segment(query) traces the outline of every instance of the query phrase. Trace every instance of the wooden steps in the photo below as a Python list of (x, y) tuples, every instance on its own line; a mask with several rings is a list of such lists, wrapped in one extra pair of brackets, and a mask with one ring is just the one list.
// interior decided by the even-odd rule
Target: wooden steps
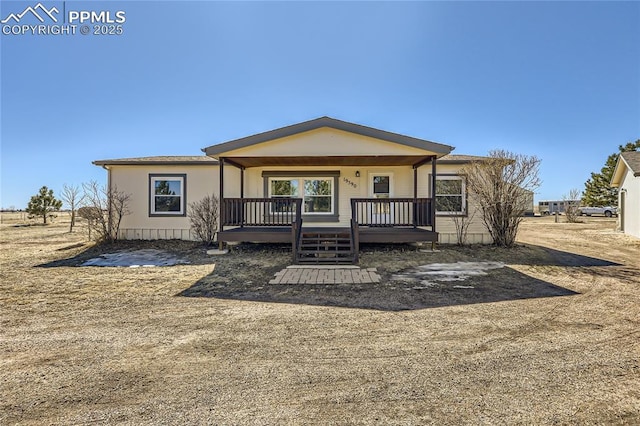
[(356, 263), (356, 259), (351, 228), (330, 228), (324, 229), (320, 228), (308, 229), (303, 228), (300, 233), (296, 251), (296, 263), (303, 264), (351, 264)]

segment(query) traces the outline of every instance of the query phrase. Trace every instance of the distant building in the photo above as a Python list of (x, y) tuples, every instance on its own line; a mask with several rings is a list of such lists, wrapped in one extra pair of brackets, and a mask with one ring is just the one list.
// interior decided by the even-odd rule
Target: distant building
[(564, 214), (568, 205), (575, 206), (579, 206), (581, 201), (579, 200), (544, 200), (538, 202), (538, 210), (539, 214), (543, 216), (553, 214)]

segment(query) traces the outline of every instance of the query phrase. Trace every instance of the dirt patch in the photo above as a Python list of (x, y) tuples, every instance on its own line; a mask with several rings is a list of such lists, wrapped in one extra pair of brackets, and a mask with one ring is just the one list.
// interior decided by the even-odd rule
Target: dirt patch
[[(335, 424), (639, 424), (640, 415), (640, 243), (612, 231), (616, 220), (589, 218), (582, 224), (555, 224), (552, 220), (532, 218), (523, 223), (519, 246), (510, 251), (487, 247), (441, 247), (441, 252), (421, 253), (410, 246), (366, 246), (361, 257), (361, 267), (376, 267), (382, 278), (380, 285), (299, 286), (267, 285), (273, 274), (290, 264), (289, 247), (241, 245), (227, 255), (210, 258), (199, 244), (180, 242), (123, 242), (109, 247), (85, 245), (81, 234), (67, 234), (65, 222), (43, 227), (0, 227), (0, 424)], [(429, 263), (502, 262), (506, 267), (487, 270), (485, 275), (417, 290), (416, 283), (393, 281), (392, 276)], [(101, 254), (142, 249), (165, 250), (191, 263), (160, 268), (114, 268), (78, 267), (84, 262)], [(475, 287), (455, 290), (450, 284)]]

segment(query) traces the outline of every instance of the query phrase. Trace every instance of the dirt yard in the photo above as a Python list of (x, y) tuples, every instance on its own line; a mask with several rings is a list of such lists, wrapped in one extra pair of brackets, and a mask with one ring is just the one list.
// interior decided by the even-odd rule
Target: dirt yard
[[(411, 247), (367, 247), (361, 257), (361, 267), (376, 267), (383, 278), (381, 284), (268, 285), (273, 274), (290, 263), (289, 247), (241, 245), (224, 257), (208, 257), (198, 245), (181, 242), (127, 242), (108, 247), (91, 247), (81, 231), (70, 235), (65, 221), (46, 226), (26, 226), (4, 219), (0, 229), (0, 424), (604, 424), (640, 424), (640, 242), (613, 231), (616, 219), (588, 218), (581, 224), (554, 223), (552, 218), (531, 218), (522, 223), (519, 246), (509, 251), (490, 247), (442, 247), (436, 253), (422, 253)], [(429, 286), (396, 278), (418, 265), (474, 261), (502, 262), (506, 265), (460, 283), (444, 281)], [(189, 264), (156, 268), (81, 267), (82, 262), (103, 254), (143, 248), (165, 250), (189, 260)]]

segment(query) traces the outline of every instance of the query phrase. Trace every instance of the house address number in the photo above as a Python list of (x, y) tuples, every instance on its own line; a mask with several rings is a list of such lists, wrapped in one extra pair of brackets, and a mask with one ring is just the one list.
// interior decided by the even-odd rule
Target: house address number
[(357, 188), (359, 186), (354, 182), (345, 177), (343, 177), (343, 181), (347, 184), (353, 187), (353, 188)]

